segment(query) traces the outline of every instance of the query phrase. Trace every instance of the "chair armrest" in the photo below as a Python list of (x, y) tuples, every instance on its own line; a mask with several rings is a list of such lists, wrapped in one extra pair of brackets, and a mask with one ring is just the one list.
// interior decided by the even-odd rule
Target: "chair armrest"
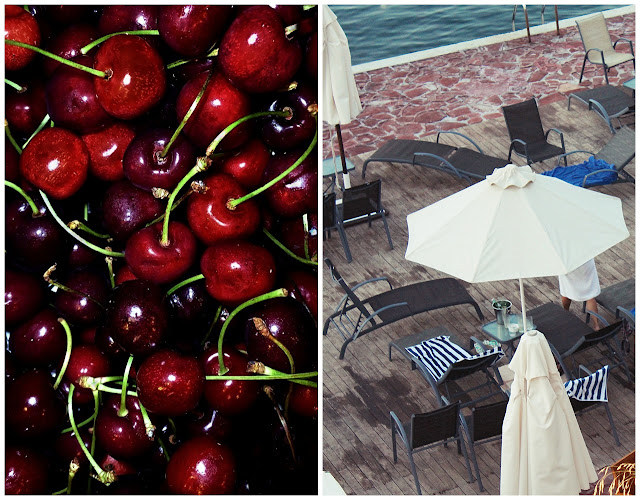
[(409, 444), (408, 438), (405, 433), (403, 424), (394, 412), (390, 410), (391, 426), (396, 428), (397, 431), (400, 435), (405, 445)]
[(389, 285), (390, 289), (394, 289), (387, 277), (375, 277), (377, 278), (372, 278), (359, 283), (352, 287), (351, 286), (351, 291), (354, 291), (363, 286), (367, 284), (379, 281), (386, 281)]
[(589, 177), (596, 174), (604, 172), (615, 172), (618, 177), (620, 176), (615, 168), (612, 169), (601, 169), (590, 172), (585, 175), (583, 179), (582, 186), (583, 188), (584, 186), (585, 188), (588, 177)]
[(440, 134), (454, 134), (459, 136), (465, 139), (471, 143), (481, 154), (484, 154), (482, 150), (478, 144), (469, 137), (466, 135), (459, 132), (453, 131), (439, 131), (437, 135), (437, 139), (436, 142), (440, 142), (439, 141)]
[(570, 152), (569, 152), (559, 155), (557, 165), (560, 165), (560, 161), (561, 159), (565, 159), (569, 156), (576, 153), (584, 153), (593, 156), (594, 154), (593, 152), (586, 150), (575, 150)]
[(471, 336), (470, 339), (470, 349), (474, 349), (476, 344), (480, 346), (482, 351), (482, 352), (486, 352), (483, 342), (474, 336)]
[(630, 39), (624, 38), (619, 38), (613, 45), (614, 51), (618, 42), (626, 42), (628, 43), (630, 47), (631, 55), (634, 55), (633, 44), (633, 43)]
[(602, 60), (604, 63), (604, 54), (602, 50), (601, 49), (593, 48), (594, 49), (590, 49), (586, 52), (585, 57), (586, 58), (591, 62), (590, 58), (589, 60), (589, 55), (591, 51), (599, 52)]
[(585, 366), (581, 364), (579, 366), (579, 375), (581, 375), (581, 372), (584, 372), (586, 377), (587, 376), (592, 375), (593, 372), (591, 371)]
[(586, 309), (586, 317), (585, 322), (589, 323), (588, 322), (590, 318), (590, 314), (594, 316), (600, 321), (603, 326), (609, 326), (609, 322), (602, 316), (600, 314), (596, 313), (592, 310)]
[(527, 162), (529, 157), (527, 143), (524, 141), (520, 139), (515, 139), (511, 141), (508, 158), (509, 163), (511, 159), (512, 150), (513, 151), (515, 147), (515, 144), (521, 144), (524, 148), (525, 157), (527, 158)]

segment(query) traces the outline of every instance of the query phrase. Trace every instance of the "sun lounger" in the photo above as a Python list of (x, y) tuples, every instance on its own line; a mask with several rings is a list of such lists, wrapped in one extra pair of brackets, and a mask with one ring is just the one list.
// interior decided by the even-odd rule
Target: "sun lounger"
[[(463, 134), (453, 131), (445, 131), (437, 133), (436, 142), (411, 140), (392, 140), (387, 142), (364, 162), (362, 175), (365, 179), (366, 169), (369, 163), (378, 162), (384, 162), (401, 163), (426, 167), (445, 172), (472, 183), (473, 179), (480, 180), (491, 174), (495, 168), (504, 167), (508, 162), (504, 159), (484, 154), (481, 148), (470, 138)], [(441, 134), (455, 134), (469, 141), (477, 150), (447, 145), (439, 142)]]
[(618, 119), (619, 128), (622, 126), (620, 118), (635, 111), (635, 99), (618, 87), (610, 85), (606, 85), (571, 93), (568, 97), (568, 109), (571, 110), (571, 99), (574, 98), (588, 106), (589, 110), (595, 111), (598, 115), (602, 117), (609, 127), (611, 132), (615, 134), (615, 129), (611, 119)]
[[(348, 285), (330, 260), (326, 257), (325, 262), (329, 269), (333, 280), (340, 284), (345, 293), (335, 310), (325, 321), (323, 335), (327, 334), (330, 324), (337, 328), (344, 340), (340, 353), (339, 359), (343, 359), (348, 345), (359, 337), (400, 320), (425, 312), (455, 305), (471, 304), (482, 321), (484, 317), (477, 303), (469, 294), (461, 283), (453, 278), (444, 278), (416, 283), (397, 288), (393, 288), (385, 276), (366, 280), (352, 287)], [(387, 281), (391, 290), (362, 299), (356, 294), (356, 290), (365, 285), (377, 281)]]

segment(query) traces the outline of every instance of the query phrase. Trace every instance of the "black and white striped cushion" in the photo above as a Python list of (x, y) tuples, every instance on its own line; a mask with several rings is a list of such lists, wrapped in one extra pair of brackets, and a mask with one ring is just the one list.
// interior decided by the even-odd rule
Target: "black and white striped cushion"
[(607, 381), (609, 366), (607, 365), (588, 376), (574, 380), (570, 380), (564, 384), (567, 392), (568, 396), (581, 401), (599, 401), (608, 402), (607, 389)]
[(471, 355), (465, 350), (451, 341), (449, 336), (438, 336), (420, 343), (416, 345), (405, 348), (418, 362), (422, 363), (427, 370), (437, 382), (447, 370), (452, 363), (466, 359), (472, 360), (482, 358), (497, 353), (501, 354), (496, 360), (500, 359), (504, 354), (501, 347), (497, 347), (480, 354), (475, 355)]

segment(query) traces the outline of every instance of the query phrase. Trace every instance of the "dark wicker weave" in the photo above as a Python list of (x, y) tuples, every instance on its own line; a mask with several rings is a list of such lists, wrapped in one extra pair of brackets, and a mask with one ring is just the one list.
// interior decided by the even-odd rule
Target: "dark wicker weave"
[[(552, 128), (544, 132), (536, 100), (533, 98), (523, 102), (502, 107), (511, 142), (508, 159), (510, 163), (512, 153), (525, 158), (529, 165), (553, 157), (558, 156), (565, 153), (564, 137), (560, 130)], [(552, 130), (560, 135), (561, 147), (555, 145), (548, 142), (548, 135)]]
[[(469, 304), (474, 307), (480, 319), (484, 317), (477, 303), (469, 294), (459, 281), (452, 278), (437, 279), (413, 284), (393, 289), (389, 282), (390, 290), (365, 299), (360, 299), (355, 292), (359, 287), (374, 281), (389, 281), (384, 277), (370, 279), (351, 287), (346, 283), (330, 260), (326, 257), (325, 262), (329, 268), (332, 277), (344, 290), (345, 294), (333, 313), (325, 321), (323, 332), (325, 336), (331, 323), (336, 327), (344, 339), (339, 358), (343, 359), (348, 345), (359, 337), (394, 322), (420, 313), (454, 305)], [(350, 318), (349, 312), (358, 314), (357, 318)]]
[(365, 179), (366, 169), (368, 164), (374, 162), (389, 162), (414, 164), (414, 155), (417, 153), (427, 153), (447, 158), (456, 148), (448, 145), (428, 141), (404, 140), (397, 139), (389, 141), (384, 144), (363, 163), (362, 178)]
[(330, 233), (333, 228), (337, 230), (346, 256), (347, 262), (351, 262), (352, 257), (346, 236), (342, 219), (338, 213), (336, 205), (336, 196), (335, 192), (324, 193), (323, 200), (323, 233), (326, 237), (330, 237)]
[(590, 89), (583, 90), (569, 94), (568, 99), (568, 109), (571, 109), (571, 99), (574, 98), (582, 102), (604, 119), (609, 127), (611, 132), (616, 133), (611, 119), (617, 119), (620, 124), (620, 118), (635, 111), (635, 98), (624, 92), (621, 88), (610, 85), (606, 85)]

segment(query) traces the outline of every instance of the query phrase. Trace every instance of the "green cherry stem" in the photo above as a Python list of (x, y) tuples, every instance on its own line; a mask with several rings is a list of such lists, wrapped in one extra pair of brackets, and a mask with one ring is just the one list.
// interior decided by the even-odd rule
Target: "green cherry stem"
[(290, 257), (302, 263), (315, 266), (319, 266), (317, 261), (305, 259), (295, 254), (283, 244), (278, 240), (265, 228), (263, 228), (264, 234), (277, 246)]
[(129, 374), (132, 365), (133, 359), (133, 355), (130, 355), (127, 362), (125, 369), (123, 380), (121, 396), (120, 407), (117, 413), (118, 417), (126, 417), (128, 414), (128, 410), (126, 407), (127, 387)]
[(75, 220), (68, 223), (67, 225), (70, 229), (74, 230), (78, 229), (97, 238), (102, 239), (107, 239), (107, 240), (111, 239), (111, 235), (99, 233), (89, 227), (83, 222), (79, 220)]
[(70, 329), (66, 320), (62, 318), (58, 318), (58, 322), (62, 325), (65, 331), (66, 337), (66, 350), (65, 355), (62, 366), (53, 386), (53, 389), (56, 390), (61, 382), (67, 368), (71, 354), (72, 348), (72, 337)]
[[(78, 378), (77, 382), (78, 386), (84, 388), (93, 390), (97, 390), (100, 386), (108, 382), (121, 381), (123, 377), (119, 375), (113, 375), (115, 376), (96, 377), (86, 376), (82, 376)], [(118, 394), (120, 394), (120, 390), (116, 389)]]
[(98, 480), (104, 484), (108, 485), (115, 481), (115, 475), (113, 471), (105, 471), (100, 467), (91, 454), (84, 443), (80, 435), (74, 419), (72, 401), (73, 393), (75, 388), (73, 384), (70, 384), (69, 393), (67, 400), (69, 418), (73, 432), (74, 432), (80, 447), (91, 465), (94, 469), (97, 475)]
[(100, 308), (105, 309), (103, 304), (98, 301), (87, 294), (80, 292), (60, 283), (56, 281), (51, 278), (51, 274), (56, 270), (58, 264), (53, 264), (43, 275), (44, 280), (49, 284), (56, 287), (61, 290), (84, 298), (85, 297), (93, 302), (99, 306)]
[(14, 148), (18, 153), (18, 154), (22, 154), (22, 150), (13, 137), (9, 127), (8, 121), (5, 118), (5, 133), (7, 137), (7, 138)]
[[(175, 210), (184, 200), (192, 194), (194, 193), (194, 189), (189, 189), (183, 196), (174, 203), (173, 204), (171, 208), (171, 211)], [(145, 227), (147, 227), (151, 226), (164, 219), (166, 214), (162, 213), (161, 215), (156, 218), (145, 225)]]
[(113, 258), (109, 256), (108, 255), (105, 259), (106, 265), (107, 263), (109, 282), (110, 280), (110, 285), (112, 289), (116, 286), (115, 282), (115, 278), (113, 268)]
[(45, 127), (47, 123), (50, 119), (50, 116), (47, 114), (36, 129), (22, 146), (22, 149), (26, 148), (26, 147), (33, 138), (36, 135)]
[(160, 436), (157, 436), (156, 439), (157, 440), (159, 445), (161, 446), (164, 453), (165, 457), (168, 463), (170, 461), (170, 457), (167, 448), (164, 443)]
[(297, 161), (279, 175), (261, 187), (246, 195), (240, 198), (229, 200), (227, 204), (227, 207), (232, 210), (238, 205), (259, 194), (265, 191), (288, 175), (306, 159), (317, 144), (318, 134), (317, 126), (312, 142)]
[(66, 487), (62, 489), (55, 492), (51, 493), (51, 495), (58, 495), (65, 494), (67, 493), (67, 489)]
[(297, 460), (294, 446), (293, 441), (286, 418), (284, 417), (276, 400), (274, 392), (272, 387), (265, 385), (263, 388), (263, 392), (269, 397), (280, 420), (283, 428), (285, 432), (286, 438), (289, 445), (292, 456), (294, 463), (297, 463)]
[(216, 324), (220, 317), (222, 312), (222, 306), (220, 305), (217, 309), (216, 313), (212, 322), (205, 336), (201, 342), (202, 347), (206, 344), (214, 329)]
[(177, 284), (167, 291), (166, 296), (168, 297), (180, 288), (198, 280), (204, 279), (204, 275), (203, 274), (199, 274), (192, 277), (186, 279)]
[[(222, 375), (209, 375), (204, 378), (208, 381), (223, 380), (257, 381), (278, 380), (284, 380), (306, 386), (317, 388), (317, 383), (306, 379), (303, 379), (302, 376), (308, 377), (317, 376), (317, 372), (311, 372), (309, 373), (304, 373), (289, 375), (284, 374), (282, 375), (237, 375), (232, 376)], [(315, 373), (315, 375), (311, 374)]]
[(214, 72), (210, 71), (201, 89), (183, 118), (181, 122), (165, 147), (159, 155), (160, 158), (165, 158), (169, 152), (171, 147), (185, 126), (197, 107), (200, 102), (212, 76)]
[(88, 44), (80, 49), (81, 54), (85, 55), (96, 46), (102, 43), (112, 37), (119, 35), (159, 35), (159, 30), (133, 30), (131, 31), (124, 31), (111, 33), (99, 38)]
[(261, 318), (255, 317), (252, 319), (255, 327), (261, 335), (269, 340), (273, 343), (284, 353), (288, 360), (289, 364), (291, 368), (291, 374), (295, 373), (295, 364), (292, 356), (290, 352), (286, 346), (272, 335), (269, 330), (264, 321)]
[(116, 252), (109, 250), (104, 249), (93, 244), (87, 241), (80, 236), (69, 228), (61, 219), (54, 210), (48, 198), (44, 192), (40, 189), (40, 193), (42, 197), (44, 202), (51, 214), (61, 227), (74, 238), (86, 246), (104, 255), (115, 257), (124, 257), (124, 253), (120, 252)]
[[(97, 390), (101, 392), (106, 392), (108, 393), (121, 395), (121, 389), (117, 388), (113, 388), (103, 384), (99, 384), (96, 389)], [(128, 391), (127, 390), (126, 395), (135, 397), (139, 397), (137, 393), (133, 391)]]
[(306, 259), (310, 259), (309, 248), (309, 228), (308, 215), (306, 212), (302, 217), (304, 236), (304, 252)]
[(68, 480), (67, 489), (65, 494), (70, 495), (72, 490), (72, 483), (74, 478), (76, 474), (79, 469), (80, 464), (77, 458), (74, 458), (70, 463), (69, 467)]
[(14, 89), (19, 93), (23, 93), (28, 89), (6, 78), (4, 80), (6, 84), (13, 88)]
[(8, 45), (15, 46), (31, 50), (38, 53), (79, 70), (84, 71), (100, 78), (106, 79), (110, 76), (105, 72), (91, 68), (69, 60), (35, 46), (13, 40), (5, 40), (5, 44)]
[(233, 318), (240, 312), (246, 308), (260, 302), (274, 298), (281, 297), (285, 297), (288, 295), (288, 291), (283, 288), (278, 289), (253, 298), (243, 303), (231, 312), (221, 328), (217, 346), (218, 350), (218, 355), (219, 367), (218, 371), (219, 375), (225, 375), (229, 370), (225, 367), (224, 362), (223, 344), (226, 331)]
[[(182, 65), (186, 64), (195, 60), (196, 59), (181, 59), (168, 64), (166, 67), (168, 69), (172, 69), (181, 65)], [(204, 57), (205, 59), (211, 57), (216, 57), (218, 54), (219, 50), (220, 49), (216, 48), (209, 53), (205, 56)]]
[(138, 398), (138, 401), (145, 428), (147, 436), (150, 440), (153, 440), (156, 427), (152, 423), (147, 411)]
[(22, 188), (10, 181), (5, 180), (4, 182), (5, 186), (9, 187), (13, 189), (21, 195), (27, 202), (32, 210), (32, 217), (38, 217), (42, 216), (37, 206), (33, 200)]

